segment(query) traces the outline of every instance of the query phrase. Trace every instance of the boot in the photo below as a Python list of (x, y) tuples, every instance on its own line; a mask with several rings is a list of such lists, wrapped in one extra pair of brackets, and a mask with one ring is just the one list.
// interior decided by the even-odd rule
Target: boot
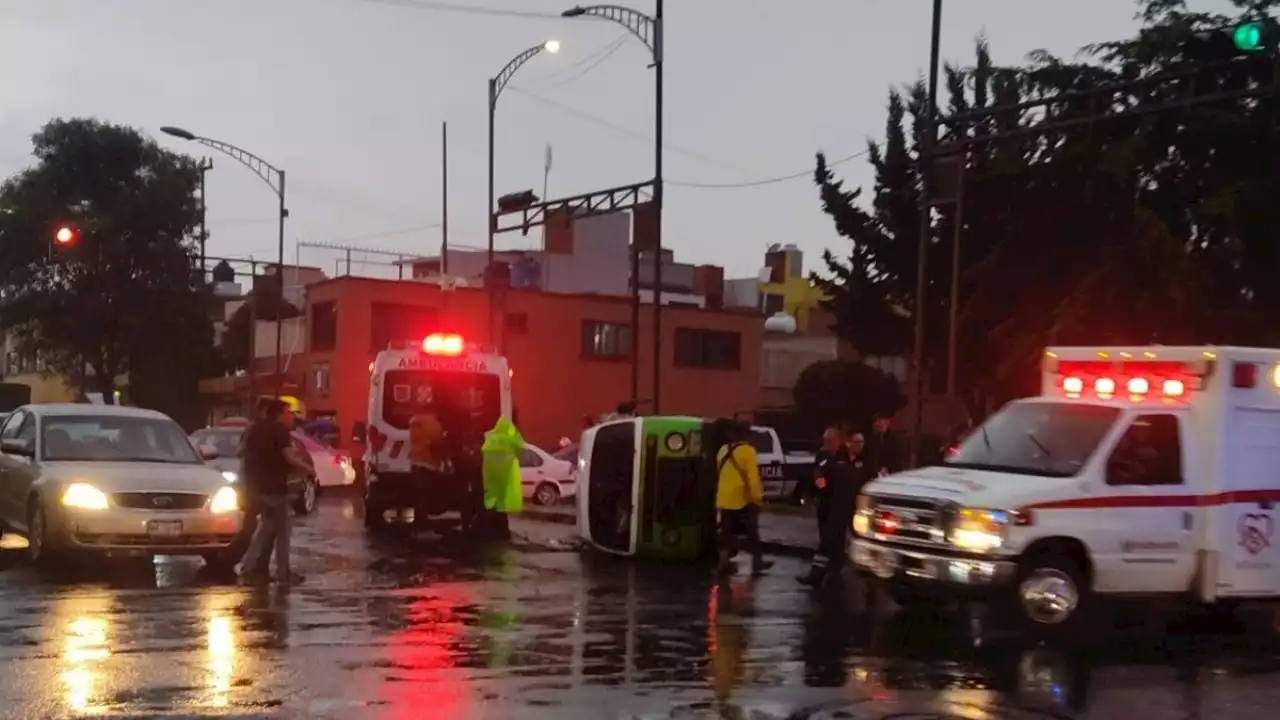
[(719, 555), (719, 562), (717, 566), (717, 572), (722, 575), (731, 575), (735, 573), (737, 568), (736, 563), (733, 561), (734, 551), (721, 551)]
[(799, 583), (808, 587), (815, 588), (819, 587), (822, 583), (826, 575), (825, 567), (815, 564), (810, 567), (809, 573), (796, 577)]

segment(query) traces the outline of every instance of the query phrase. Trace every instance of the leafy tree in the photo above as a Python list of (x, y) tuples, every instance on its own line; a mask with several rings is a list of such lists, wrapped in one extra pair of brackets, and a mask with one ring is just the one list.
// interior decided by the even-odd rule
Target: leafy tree
[[(189, 358), (208, 354), (208, 340), (192, 329), (207, 306), (202, 278), (194, 270), (192, 233), (199, 215), (195, 192), (200, 174), (193, 159), (167, 152), (132, 129), (88, 119), (53, 120), (32, 137), (36, 164), (0, 185), (0, 326), (27, 348), (38, 349), (47, 368), (79, 382), (82, 366), (93, 369), (88, 390), (100, 392), (110, 403), (116, 377), (173, 351), (175, 342), (191, 342), (182, 352)], [(73, 226), (79, 234), (74, 244), (54, 246), (53, 238), (58, 226)]]
[(793, 389), (793, 398), (797, 414), (814, 424), (814, 430), (839, 423), (859, 428), (868, 428), (878, 413), (895, 414), (905, 405), (905, 397), (896, 379), (864, 363), (844, 360), (831, 360), (813, 363), (803, 370)]
[[(1050, 344), (1271, 343), (1280, 340), (1271, 320), (1280, 309), (1280, 285), (1269, 280), (1280, 263), (1280, 207), (1272, 198), (1280, 170), (1273, 161), (1279, 142), (1270, 58), (1246, 58), (1222, 64), (1188, 54), (1184, 41), (1197, 31), (1229, 24), (1236, 18), (1189, 12), (1180, 0), (1140, 1), (1142, 27), (1134, 39), (1091, 46), (1073, 63), (1037, 51), (1018, 67), (995, 67), (984, 40), (979, 40), (973, 66), (945, 68), (946, 114), (982, 113), (942, 124), (940, 148), (964, 146), (965, 202), (960, 263), (959, 380), (971, 410), (978, 413), (1008, 397), (1037, 392), (1040, 353)], [(854, 246), (847, 259), (829, 257), (824, 282), (841, 336), (873, 355), (910, 352), (909, 323), (892, 322), (893, 307), (914, 314), (920, 177), (917, 139), (924, 106), (921, 84), (891, 92), (885, 139), (870, 146), (875, 177), (871, 203), (844, 188), (820, 155), (815, 176), (825, 211)], [(932, 215), (925, 308), (927, 358), (945, 358), (954, 206), (941, 204)], [(1168, 105), (1191, 96), (1252, 89), (1260, 96), (1172, 109)], [(1183, 81), (1146, 81), (1101, 94), (1097, 87), (1184, 70)], [(1234, 3), (1245, 13), (1273, 11), (1280, 0)], [(1049, 98), (1056, 100), (1033, 110), (1013, 105)], [(1194, 69), (1194, 89), (1184, 74)]]

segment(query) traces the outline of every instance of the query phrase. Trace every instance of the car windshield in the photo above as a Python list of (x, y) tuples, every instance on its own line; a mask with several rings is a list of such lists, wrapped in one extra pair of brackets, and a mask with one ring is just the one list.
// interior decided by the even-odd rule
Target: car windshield
[(166, 463), (199, 464), (201, 460), (187, 436), (175, 422), (164, 418), (105, 415), (84, 415), (80, 416), (46, 416), (42, 423), (42, 458), (49, 461), (156, 462)]
[(1122, 414), (1118, 408), (1100, 405), (1032, 401), (1008, 404), (967, 436), (957, 451), (944, 461), (946, 466), (1053, 477), (1072, 477), (1079, 473), (1107, 432)]
[(192, 435), (192, 442), (197, 446), (209, 445), (215, 448), (219, 458), (233, 458), (239, 456), (239, 448), (243, 433), (241, 429), (226, 430), (222, 429), (215, 430), (201, 430)]

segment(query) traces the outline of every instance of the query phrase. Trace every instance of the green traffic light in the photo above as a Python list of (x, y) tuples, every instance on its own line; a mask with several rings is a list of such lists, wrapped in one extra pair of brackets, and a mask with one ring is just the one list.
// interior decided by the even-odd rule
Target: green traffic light
[(1264, 41), (1265, 30), (1261, 22), (1249, 22), (1237, 26), (1233, 33), (1233, 42), (1236, 48), (1243, 52), (1258, 52), (1266, 49)]

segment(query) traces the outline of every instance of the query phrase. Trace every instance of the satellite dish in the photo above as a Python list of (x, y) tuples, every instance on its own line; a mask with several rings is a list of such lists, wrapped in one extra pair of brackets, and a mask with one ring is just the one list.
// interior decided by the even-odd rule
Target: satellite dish
[(774, 333), (791, 334), (797, 331), (797, 324), (795, 318), (784, 312), (779, 312), (768, 318), (764, 324), (764, 331)]

